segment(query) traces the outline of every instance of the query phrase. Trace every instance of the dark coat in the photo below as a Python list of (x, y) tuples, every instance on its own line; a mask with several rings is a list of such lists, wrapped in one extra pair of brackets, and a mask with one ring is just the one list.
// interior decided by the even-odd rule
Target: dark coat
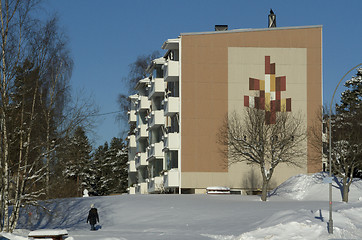
[(87, 220), (87, 224), (88, 222), (92, 225), (95, 225), (98, 221), (99, 223), (99, 218), (98, 213), (96, 208), (91, 208), (91, 210), (89, 212)]

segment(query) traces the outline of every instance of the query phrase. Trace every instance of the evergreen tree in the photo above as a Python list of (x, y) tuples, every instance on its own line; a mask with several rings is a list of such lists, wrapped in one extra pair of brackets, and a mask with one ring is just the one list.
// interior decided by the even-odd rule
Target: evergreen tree
[(68, 180), (74, 183), (75, 187), (73, 192), (74, 196), (82, 196), (83, 189), (88, 187), (88, 179), (90, 178), (88, 168), (89, 167), (90, 155), (92, 149), (84, 130), (82, 127), (77, 127), (72, 137), (69, 138), (69, 142), (66, 147), (66, 151), (62, 154), (63, 156), (63, 176)]
[(111, 140), (110, 146), (106, 141), (102, 146), (98, 147), (93, 156), (93, 160), (91, 161), (92, 169), (95, 169), (92, 173), (92, 183), (94, 194), (101, 195), (106, 195), (118, 193), (122, 193), (126, 192), (128, 181), (127, 179), (128, 177), (127, 165), (128, 157), (127, 147), (121, 138), (116, 138), (116, 137)]
[(92, 187), (93, 185), (94, 194), (99, 195), (106, 195), (107, 184), (106, 179), (107, 170), (104, 165), (106, 161), (106, 153), (108, 150), (108, 144), (109, 143), (105, 142), (104, 145), (99, 146), (94, 153), (92, 162), (91, 165), (93, 170), (94, 168), (92, 180), (93, 179)]
[(361, 126), (362, 118), (362, 68), (357, 70), (357, 74), (345, 83), (344, 86), (348, 88), (341, 95), (340, 104), (336, 104), (336, 113), (333, 119), (332, 138), (332, 149), (333, 169), (335, 173), (343, 179), (343, 201), (348, 202), (348, 196), (349, 188), (352, 182), (353, 174), (362, 167), (362, 143), (361, 139), (362, 125)]
[(106, 152), (107, 158), (107, 165), (111, 172), (110, 177), (108, 189), (111, 193), (121, 193), (126, 192), (127, 185), (128, 183), (127, 179), (128, 175), (127, 167), (128, 155), (126, 146), (121, 138), (114, 137), (110, 143), (110, 147), (107, 153)]

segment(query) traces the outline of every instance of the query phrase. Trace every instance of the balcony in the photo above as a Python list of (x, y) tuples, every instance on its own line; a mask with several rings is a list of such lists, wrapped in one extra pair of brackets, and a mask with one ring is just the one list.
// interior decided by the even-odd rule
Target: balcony
[(159, 96), (163, 96), (163, 95), (165, 91), (165, 86), (164, 79), (162, 78), (154, 78), (153, 80), (152, 78), (150, 90), (149, 92), (148, 99), (151, 99), (152, 97)]
[(163, 177), (161, 176), (157, 177), (156, 177), (149, 180), (148, 185), (148, 193), (152, 193), (161, 192), (164, 190)]
[(137, 141), (141, 138), (148, 138), (147, 126), (146, 124), (142, 124), (138, 126), (135, 130), (136, 141)]
[(164, 188), (179, 187), (179, 174), (178, 169), (172, 169), (164, 173), (163, 180)]
[(139, 111), (145, 111), (149, 109), (150, 107), (150, 103), (151, 105), (150, 101), (147, 96), (139, 96), (137, 101), (136, 104), (136, 110)]
[(138, 194), (147, 194), (148, 192), (148, 186), (146, 182), (142, 182), (144, 183), (138, 183), (138, 185), (136, 187), (135, 192)]
[(159, 126), (164, 125), (165, 121), (164, 114), (164, 110), (158, 110), (156, 111), (152, 111), (149, 117), (148, 122), (148, 126), (150, 129)]
[(137, 146), (136, 140), (136, 136), (134, 135), (130, 135), (127, 137), (128, 141), (128, 148), (136, 148)]
[(137, 169), (142, 166), (147, 166), (147, 153), (137, 153), (136, 157), (135, 158), (135, 165), (136, 169)]
[(179, 149), (180, 146), (179, 133), (168, 133), (164, 138), (164, 149), (175, 150)]
[(128, 116), (128, 123), (131, 123), (136, 122), (137, 118), (135, 113), (137, 112), (135, 110), (131, 110), (127, 112)]
[(160, 159), (164, 158), (163, 146), (163, 142), (159, 142), (157, 143), (151, 144), (148, 148), (148, 161), (154, 158)]
[(128, 190), (128, 194), (135, 194), (136, 192), (136, 187), (134, 187), (130, 186), (127, 190)]
[(164, 78), (166, 82), (171, 82), (180, 80), (179, 79), (179, 63), (180, 62), (176, 61), (169, 60), (164, 66)]
[(171, 116), (179, 112), (179, 97), (168, 97), (168, 98), (164, 100), (164, 115), (167, 116)]
[(135, 160), (132, 160), (128, 161), (128, 171), (129, 173), (133, 172), (137, 172), (135, 162)]

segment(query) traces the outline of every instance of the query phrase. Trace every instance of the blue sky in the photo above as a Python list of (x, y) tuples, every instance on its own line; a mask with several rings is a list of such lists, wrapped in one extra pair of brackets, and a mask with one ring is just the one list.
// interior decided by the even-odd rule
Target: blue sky
[[(271, 7), (277, 16), (277, 27), (317, 25), (323, 25), (323, 95), (324, 103), (329, 104), (334, 90), (341, 77), (352, 67), (362, 62), (362, 19), (361, 14), (362, 0), (339, 1), (335, 0), (305, 0), (301, 1), (283, 0), (248, 1), (236, 0), (221, 1), (211, 0), (129, 0), (48, 0), (44, 5), (44, 11), (46, 15), (58, 14), (61, 28), (69, 38), (71, 53), (75, 64), (71, 81), (74, 90), (84, 89), (88, 94), (92, 94), (94, 100), (99, 107), (101, 113), (118, 111), (117, 96), (125, 90), (122, 79), (128, 75), (129, 64), (135, 61), (137, 57), (158, 50), (163, 53), (161, 46), (164, 41), (170, 38), (177, 38), (180, 33), (187, 32), (213, 31), (216, 24), (224, 24), (229, 25), (229, 29), (250, 28), (267, 28), (267, 17)], [(96, 146), (110, 141), (112, 137), (119, 137), (126, 128), (115, 121), (115, 115), (106, 115), (99, 118), (99, 123), (95, 130), (96, 134), (91, 136)], [(343, 86), (339, 86), (338, 93), (343, 90)]]

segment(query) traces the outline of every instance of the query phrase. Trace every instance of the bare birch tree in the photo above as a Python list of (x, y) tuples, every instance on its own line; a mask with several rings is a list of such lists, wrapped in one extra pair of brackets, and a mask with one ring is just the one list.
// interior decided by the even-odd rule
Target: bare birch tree
[(0, 77), (1, 85), (0, 89), (1, 95), (0, 118), (1, 138), (1, 154), (0, 163), (2, 172), (1, 173), (1, 181), (2, 185), (1, 192), (1, 200), (2, 230), (11, 231), (11, 225), (9, 216), (10, 192), (10, 181), (12, 177), (10, 170), (10, 136), (9, 127), (11, 123), (10, 112), (11, 94), (12, 86), (18, 65), (23, 59), (24, 55), (23, 51), (27, 25), (30, 22), (28, 18), (30, 10), (38, 3), (30, 0), (18, 1), (0, 0), (1, 41), (1, 50)]
[(277, 166), (281, 164), (300, 166), (300, 158), (305, 155), (305, 148), (302, 144), (306, 137), (306, 133), (300, 116), (296, 116), (286, 112), (277, 113), (275, 124), (267, 124), (264, 111), (252, 108), (246, 108), (244, 112), (240, 114), (234, 111), (226, 118), (222, 126), (219, 130), (218, 137), (218, 141), (221, 146), (220, 151), (224, 156), (228, 165), (242, 162), (252, 165), (257, 165), (260, 169), (262, 180), (262, 192), (261, 199), (266, 202), (269, 183)]
[(77, 126), (89, 124), (90, 117), (97, 113), (95, 108), (90, 101), (67, 101), (68, 82), (71, 72), (72, 62), (69, 56), (65, 41), (57, 32), (56, 22), (53, 18), (44, 25), (39, 21), (34, 20), (31, 15), (32, 10), (37, 8), (38, 0), (0, 0), (1, 42), (0, 65), (0, 126), (1, 130), (0, 139), (0, 175), (1, 191), (0, 199), (1, 231), (12, 232), (16, 227), (21, 207), (25, 204), (38, 204), (37, 200), (45, 196), (47, 183), (49, 182), (50, 161), (56, 161), (51, 155), (63, 141), (65, 135), (72, 133)]

